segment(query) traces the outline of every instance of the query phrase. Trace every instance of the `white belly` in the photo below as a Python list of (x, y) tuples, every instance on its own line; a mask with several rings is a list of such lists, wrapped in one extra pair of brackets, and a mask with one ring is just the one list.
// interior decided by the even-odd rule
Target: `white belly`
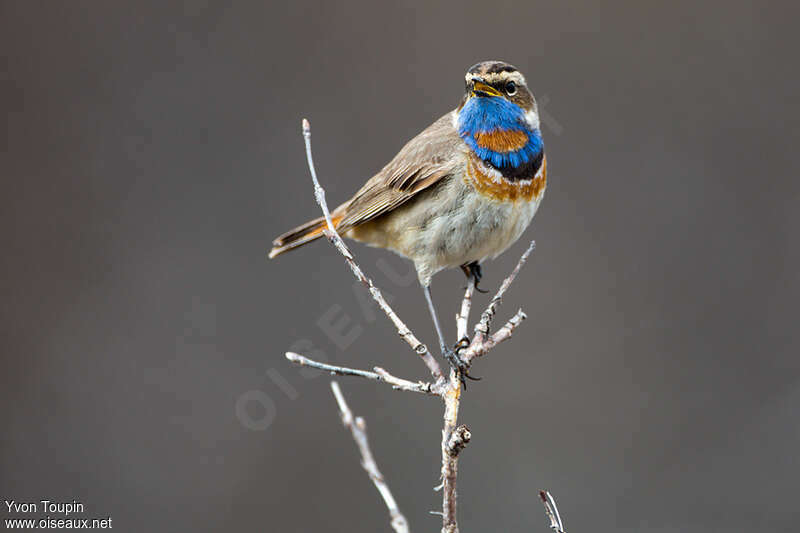
[(463, 193), (461, 204), (446, 215), (436, 218), (422, 234), (424, 240), (428, 243), (426, 253), (414, 259), (421, 278), (428, 277), (445, 268), (452, 268), (475, 261), (480, 262), (490, 258), (495, 258), (516, 242), (531, 222), (538, 208), (542, 195), (529, 202), (501, 202), (483, 196), (471, 188)]

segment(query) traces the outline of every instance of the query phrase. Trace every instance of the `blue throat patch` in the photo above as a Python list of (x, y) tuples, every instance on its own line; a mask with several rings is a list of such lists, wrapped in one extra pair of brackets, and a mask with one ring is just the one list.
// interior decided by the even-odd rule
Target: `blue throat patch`
[[(531, 130), (524, 119), (525, 112), (519, 106), (501, 97), (470, 97), (459, 112), (458, 119), (458, 133), (478, 157), (497, 168), (511, 167), (515, 168), (533, 161), (541, 155), (543, 148), (543, 142), (540, 131), (536, 129)], [(513, 131), (524, 132), (528, 137), (528, 143), (515, 151), (499, 152), (478, 145), (475, 136), (481, 133), (490, 133), (495, 131)]]

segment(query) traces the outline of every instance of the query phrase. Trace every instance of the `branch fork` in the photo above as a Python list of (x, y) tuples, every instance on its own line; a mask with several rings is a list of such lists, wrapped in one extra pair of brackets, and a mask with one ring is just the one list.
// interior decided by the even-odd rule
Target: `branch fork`
[[(380, 367), (375, 367), (370, 371), (321, 363), (291, 351), (285, 354), (289, 361), (300, 366), (309, 366), (342, 376), (355, 376), (389, 384), (393, 389), (440, 397), (444, 404), (444, 411), (441, 446), (442, 456), (442, 513), (442, 533), (458, 533), (456, 511), (456, 489), (458, 457), (471, 439), (471, 433), (465, 425), (457, 425), (461, 394), (461, 377), (456, 369), (450, 369), (447, 375), (425, 345), (414, 334), (391, 307), (369, 277), (365, 275), (348, 247), (334, 227), (323, 189), (318, 180), (312, 157), (310, 123), (304, 119), (302, 125), (308, 165), (314, 186), (315, 198), (324, 215), (327, 225), (323, 232), (332, 245), (341, 253), (357, 280), (366, 286), (378, 306), (393, 324), (398, 334), (427, 367), (433, 381), (415, 381), (397, 377)], [(460, 356), (468, 368), (475, 359), (486, 354), (498, 344), (510, 338), (518, 326), (527, 317), (520, 308), (496, 333), (490, 334), (490, 327), (502, 298), (535, 247), (533, 240), (509, 276), (505, 279), (474, 327), (473, 337), (466, 346), (459, 349)], [(400, 511), (369, 449), (364, 421), (360, 418), (354, 418), (336, 382), (332, 382), (331, 386), (338, 405), (343, 424), (349, 429), (362, 456), (362, 465), (384, 500), (390, 513), (391, 525), (397, 533), (408, 533), (408, 522)], [(470, 278), (456, 319), (458, 338), (467, 340), (468, 325), (475, 287), (475, 280)], [(563, 531), (554, 500), (545, 490), (547, 497), (542, 496), (551, 525), (559, 533)]]

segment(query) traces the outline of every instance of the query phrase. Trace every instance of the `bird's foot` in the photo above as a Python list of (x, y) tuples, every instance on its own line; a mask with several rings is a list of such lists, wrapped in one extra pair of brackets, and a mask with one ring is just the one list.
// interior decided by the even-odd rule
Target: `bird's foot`
[(456, 354), (460, 354), (460, 351), (466, 348), (470, 345), (471, 341), (469, 337), (465, 336), (464, 336), (455, 344), (454, 349)]
[(469, 371), (470, 365), (460, 357), (460, 352), (469, 346), (470, 342), (469, 338), (464, 337), (455, 345), (453, 351), (443, 346), (443, 352), (445, 357), (448, 361), (453, 369), (455, 369), (464, 388), (466, 391), (466, 380), (478, 381), (483, 378), (470, 376)]
[(479, 284), (483, 276), (481, 267), (479, 263), (475, 261), (461, 266), (462, 270), (468, 279), (474, 279), (475, 287), (476, 290), (481, 293), (488, 293), (488, 290), (484, 290), (479, 287)]

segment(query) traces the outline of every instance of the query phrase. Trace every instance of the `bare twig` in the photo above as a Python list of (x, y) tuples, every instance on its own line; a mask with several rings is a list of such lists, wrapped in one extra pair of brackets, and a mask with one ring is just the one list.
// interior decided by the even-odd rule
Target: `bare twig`
[(540, 490), (539, 495), (545, 508), (545, 512), (551, 522), (549, 527), (558, 533), (565, 533), (555, 500), (549, 492), (545, 490)]
[(456, 315), (457, 333), (457, 338), (459, 342), (467, 337), (468, 324), (472, 301), (475, 288), (475, 281), (474, 277), (470, 276), (467, 285), (462, 303), (460, 312)]
[(469, 365), (475, 358), (483, 355), (498, 343), (510, 337), (517, 325), (525, 318), (525, 314), (520, 310), (505, 326), (492, 337), (488, 336), (491, 323), (496, 313), (497, 308), (502, 300), (503, 296), (515, 279), (521, 268), (535, 248), (535, 241), (531, 241), (530, 245), (522, 255), (514, 269), (504, 281), (482, 315), (480, 320), (474, 328), (474, 336), (469, 346), (460, 354), (463, 361)]
[(315, 196), (316, 201), (322, 210), (328, 228), (332, 233), (336, 233), (327, 204), (324, 190), (321, 186), (318, 180), (314, 164), (310, 141), (311, 134), (309, 121), (303, 118), (302, 125), (302, 131), (305, 143), (307, 162), (313, 180)]
[[(470, 439), (459, 441), (458, 436), (464, 426), (456, 427), (460, 400), (461, 389), (460, 376), (452, 370), (441, 395), (445, 403), (445, 409), (442, 436), (442, 477), (443, 507), (442, 512), (443, 522), (442, 533), (457, 533), (457, 478), (458, 454)], [(483, 355), (499, 343), (511, 337), (516, 328), (526, 316), (521, 309), (501, 328), (494, 335), (489, 335), (489, 326), (505, 293), (513, 282), (521, 268), (535, 247), (533, 240), (521, 257), (514, 269), (504, 281), (484, 312), (474, 330), (475, 334), (467, 347), (459, 355), (468, 366), (477, 357)], [(475, 287), (474, 279), (469, 279), (460, 311), (456, 316), (457, 334), (460, 341), (466, 337), (469, 317)], [(462, 443), (458, 446), (454, 446), (455, 442)]]
[(302, 125), (308, 165), (314, 184), (316, 200), (324, 214), (327, 224), (326, 236), (330, 241), (344, 257), (356, 278), (366, 286), (374, 300), (396, 327), (399, 334), (423, 360), (437, 383), (444, 380), (441, 368), (438, 363), (430, 353), (426, 345), (420, 342), (413, 333), (402, 321), (386, 301), (381, 292), (374, 284), (371, 279), (366, 276), (355, 261), (354, 257), (334, 227), (326, 202), (324, 189), (320, 186), (314, 166), (311, 148), (311, 137), (310, 124), (307, 119), (303, 119)]
[(482, 315), (480, 321), (475, 327), (475, 333), (481, 333), (484, 335), (488, 334), (490, 324), (505, 293), (513, 282), (520, 270), (527, 260), (530, 255), (535, 249), (535, 241), (531, 241), (530, 245), (522, 255), (514, 269), (503, 282), (495, 295), (490, 302), (487, 308)]
[(354, 417), (336, 381), (331, 383), (331, 388), (336, 399), (340, 412), (342, 423), (349, 429), (361, 455), (361, 464), (382, 497), (390, 513), (392, 527), (398, 533), (409, 533), (409, 526), (407, 520), (401, 512), (382, 474), (379, 470), (369, 447), (366, 431), (366, 423), (362, 417)]
[(420, 381), (414, 382), (393, 376), (381, 367), (375, 367), (373, 372), (357, 369), (326, 364), (318, 362), (296, 353), (288, 351), (285, 355), (288, 360), (298, 365), (311, 367), (326, 371), (334, 375), (349, 376), (356, 376), (378, 381), (386, 382), (396, 389), (401, 390), (433, 395), (438, 395), (430, 383)]
[[(444, 400), (444, 411), (441, 446), (442, 506), (442, 533), (458, 533), (456, 506), (456, 486), (459, 455), (472, 437), (466, 426), (457, 426), (461, 392), (461, 375), (453, 368), (446, 377), (426, 346), (421, 343), (387, 303), (381, 292), (363, 272), (345, 243), (337, 232), (326, 202), (324, 189), (319, 184), (313, 162), (310, 140), (310, 124), (304, 118), (303, 129), (308, 164), (314, 184), (316, 200), (324, 214), (327, 225), (324, 234), (343, 256), (356, 278), (366, 286), (374, 300), (396, 327), (399, 334), (424, 361), (434, 379), (434, 383), (414, 382), (395, 377), (380, 367), (375, 367), (373, 372), (324, 364), (290, 352), (285, 355), (291, 362), (320, 369), (339, 375), (351, 375), (388, 383), (397, 389), (439, 396)], [(504, 281), (475, 326), (473, 338), (459, 354), (468, 367), (475, 358), (483, 355), (499, 343), (511, 337), (516, 328), (527, 316), (521, 309), (502, 327), (490, 336), (489, 329), (501, 300), (534, 248), (536, 243), (531, 242), (514, 269)], [(341, 411), (344, 424), (349, 427), (362, 454), (362, 463), (386, 502), (392, 516), (392, 524), (397, 532), (408, 531), (408, 526), (375, 464), (367, 444), (363, 418), (354, 419), (335, 381), (332, 387)], [(470, 278), (456, 321), (459, 342), (467, 340), (468, 323), (476, 281)], [(555, 503), (549, 493), (543, 492), (543, 500), (552, 524), (561, 525)]]
[(456, 457), (465, 447), (471, 439), (471, 434), (466, 425), (460, 425), (451, 434), (447, 443), (448, 453)]
[(499, 343), (511, 337), (516, 328), (527, 316), (520, 308), (515, 315), (500, 329), (488, 338), (485, 344), (487, 351)]
[[(442, 533), (454, 533), (458, 532), (456, 509), (456, 482), (458, 466), (458, 456), (471, 439), (471, 434), (467, 426), (461, 425), (450, 431), (449, 436), (445, 439), (443, 430), (443, 465), (442, 469), (443, 487), (443, 522)], [(456, 408), (458, 403), (456, 399)]]
[[(456, 437), (458, 412), (460, 404), (461, 386), (460, 379), (456, 371), (452, 370), (448, 382), (448, 386), (443, 396), (445, 404), (444, 420), (443, 424), (441, 449), (442, 453), (442, 461), (441, 474), (443, 487), (442, 492), (443, 496), (442, 511), (442, 533), (458, 533), (457, 516), (457, 494), (456, 490), (458, 458), (460, 452), (469, 440)], [(464, 444), (457, 447), (453, 445), (454, 438)]]
[(391, 385), (395, 389), (428, 394), (436, 396), (441, 395), (438, 391), (431, 383), (422, 381), (414, 382), (395, 377), (382, 368), (383, 367), (373, 367), (374, 372), (380, 376), (385, 382)]

